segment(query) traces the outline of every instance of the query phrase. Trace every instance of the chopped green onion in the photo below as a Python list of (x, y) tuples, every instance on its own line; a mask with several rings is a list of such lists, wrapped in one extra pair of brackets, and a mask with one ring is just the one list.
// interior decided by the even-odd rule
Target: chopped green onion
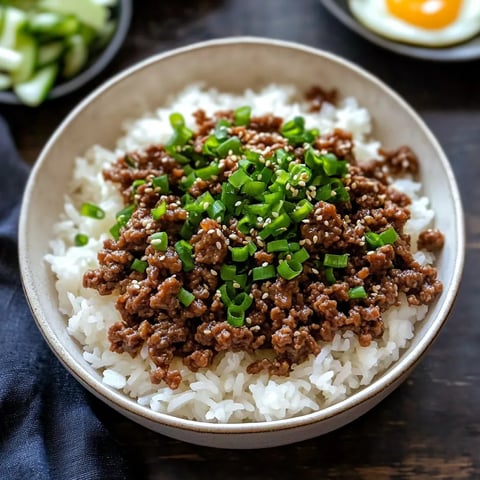
[(366, 232), (365, 235), (365, 239), (369, 246), (373, 248), (377, 248), (381, 246), (383, 246), (383, 242), (379, 234), (378, 234), (374, 232)]
[(388, 229), (383, 232), (379, 234), (380, 238), (385, 245), (389, 244), (393, 244), (398, 239), (398, 235), (394, 228), (393, 227), (389, 227)]
[(310, 256), (308, 252), (305, 248), (302, 247), (301, 249), (291, 255), (291, 260), (295, 262), (301, 263), (301, 264), (305, 262)]
[(194, 269), (195, 266), (192, 255), (192, 251), (193, 247), (186, 240), (180, 240), (176, 242), (174, 247), (182, 263), (183, 269), (184, 272), (188, 272)]
[(236, 267), (237, 266), (233, 265), (224, 264), (221, 268), (220, 273), (221, 279), (227, 281), (234, 281), (237, 275)]
[(289, 226), (291, 222), (290, 217), (286, 213), (282, 213), (264, 228), (259, 234), (263, 241), (271, 235), (275, 236), (283, 232)]
[(215, 138), (220, 142), (222, 142), (226, 140), (229, 136), (229, 130), (230, 123), (226, 120), (223, 119), (218, 121), (215, 127), (214, 134)]
[(379, 234), (374, 232), (365, 232), (365, 239), (369, 246), (373, 248), (377, 248), (389, 244), (393, 244), (398, 239), (398, 235), (393, 227), (389, 227), (388, 229), (383, 232)]
[(212, 163), (204, 167), (200, 168), (196, 170), (195, 171), (196, 176), (204, 180), (207, 180), (213, 177), (218, 175), (221, 171), (221, 169), (218, 164), (217, 162), (212, 162)]
[(325, 275), (325, 277), (327, 281), (329, 284), (333, 284), (336, 283), (336, 278), (332, 267), (328, 267), (324, 269)]
[(151, 245), (155, 248), (155, 250), (163, 252), (167, 250), (168, 246), (168, 234), (165, 232), (156, 232), (150, 236), (150, 241)]
[(276, 275), (275, 267), (272, 265), (268, 265), (266, 266), (262, 266), (253, 268), (252, 273), (253, 281), (258, 281), (265, 280), (270, 278), (274, 278)]
[(132, 214), (135, 209), (135, 205), (130, 205), (116, 213), (116, 219), (119, 226), (123, 226), (126, 225)]
[(349, 254), (330, 254), (326, 253), (324, 258), (323, 265), (327, 267), (340, 268), (345, 268), (348, 264), (348, 260)]
[(77, 233), (74, 238), (74, 240), (75, 246), (79, 247), (87, 245), (89, 239), (88, 235), (81, 233)]
[(132, 190), (134, 194), (136, 193), (139, 186), (145, 184), (146, 182), (145, 180), (141, 179), (137, 179), (132, 182)]
[(80, 215), (100, 220), (104, 218), (105, 216), (105, 211), (97, 205), (86, 202), (81, 205), (80, 211)]
[(212, 204), (208, 206), (207, 211), (208, 214), (211, 219), (218, 220), (218, 219), (222, 220), (226, 210), (226, 208), (224, 204), (221, 200), (215, 200)]
[(243, 326), (245, 317), (245, 313), (244, 311), (228, 308), (227, 311), (227, 321), (231, 326), (235, 327), (239, 327)]
[(258, 181), (249, 181), (244, 184), (242, 188), (242, 193), (246, 194), (246, 195), (254, 197), (260, 195), (265, 191), (266, 185), (264, 182)]
[(177, 296), (178, 300), (186, 307), (188, 307), (192, 304), (195, 299), (195, 295), (182, 287), (178, 293)]
[(152, 181), (153, 187), (163, 194), (166, 194), (170, 192), (169, 184), (168, 175), (164, 174), (165, 175), (158, 176), (153, 178)]
[(141, 273), (144, 273), (146, 269), (148, 266), (148, 262), (137, 259), (134, 259), (134, 260), (131, 265), (131, 269)]
[(248, 125), (250, 121), (251, 111), (251, 107), (249, 106), (244, 106), (237, 108), (234, 112), (234, 124), (237, 126)]
[(302, 116), (298, 116), (293, 119), (287, 122), (282, 126), (281, 130), (281, 134), (288, 139), (289, 138), (298, 136), (302, 134), (304, 130), (305, 120)]
[(257, 248), (256, 244), (251, 241), (250, 241), (247, 246), (248, 246), (248, 250), (250, 255), (252, 256), (257, 250)]
[(175, 113), (170, 114), (169, 118), (171, 126), (175, 129), (181, 128), (185, 125), (185, 121), (183, 115), (177, 112), (173, 112)]
[(309, 168), (304, 165), (296, 164), (291, 164), (290, 177), (290, 181), (291, 185), (297, 186), (303, 182), (303, 187), (310, 180), (312, 176), (312, 172)]
[(120, 237), (120, 233), (121, 225), (120, 225), (117, 223), (116, 222), (109, 230), (110, 234), (111, 234), (115, 241), (118, 241)]
[(228, 178), (228, 182), (233, 186), (238, 189), (247, 182), (251, 180), (247, 173), (242, 169), (238, 169)]
[(243, 262), (247, 260), (249, 256), (249, 249), (248, 245), (246, 245), (242, 247), (233, 247), (231, 248), (231, 252), (232, 260), (236, 262)]
[(202, 148), (202, 153), (206, 155), (215, 156), (216, 156), (216, 151), (218, 147), (220, 144), (219, 140), (217, 139), (215, 135), (210, 135), (205, 141)]
[(162, 216), (166, 214), (167, 210), (167, 205), (165, 201), (163, 201), (156, 207), (152, 209), (151, 210), (151, 214), (154, 220), (159, 220)]
[(277, 252), (282, 252), (289, 251), (289, 245), (287, 240), (285, 239), (280, 239), (278, 240), (274, 240), (267, 243), (267, 251), (268, 253)]
[(348, 295), (350, 299), (356, 299), (367, 298), (367, 294), (364, 287), (362, 286), (356, 286), (358, 287), (354, 287), (349, 290)]
[(291, 260), (285, 260), (278, 265), (277, 270), (278, 274), (283, 278), (287, 280), (290, 280), (300, 275), (303, 271), (303, 267), (301, 263)]
[(216, 152), (222, 158), (227, 156), (231, 152), (234, 154), (238, 154), (241, 152), (242, 146), (240, 139), (236, 135), (228, 139), (222, 143), (217, 147)]
[(244, 311), (245, 311), (251, 306), (253, 302), (253, 298), (248, 294), (246, 292), (242, 292), (236, 296), (235, 297), (229, 306), (231, 310)]
[(310, 215), (314, 208), (312, 204), (308, 201), (308, 200), (304, 199), (299, 201), (293, 212), (291, 212), (290, 216), (294, 221), (298, 223), (299, 222)]

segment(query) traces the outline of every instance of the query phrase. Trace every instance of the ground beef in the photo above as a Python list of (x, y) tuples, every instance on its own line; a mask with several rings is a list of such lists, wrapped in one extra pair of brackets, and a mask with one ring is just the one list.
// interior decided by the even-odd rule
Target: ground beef
[[(177, 388), (182, 380), (180, 372), (171, 368), (173, 357), (182, 357), (185, 365), (193, 371), (208, 367), (220, 351), (260, 352), (269, 348), (273, 353), (254, 361), (247, 369), (250, 374), (267, 370), (271, 375), (288, 375), (292, 367), (319, 353), (321, 342), (331, 342), (337, 332), (354, 331), (363, 347), (382, 336), (385, 328), (383, 314), (404, 295), (411, 305), (430, 304), (443, 289), (434, 267), (417, 263), (411, 252), (409, 236), (403, 232), (409, 217), (410, 197), (391, 188), (391, 179), (397, 175), (418, 173), (418, 160), (409, 147), (380, 152), (383, 158), (356, 164), (351, 133), (338, 129), (316, 139), (312, 145), (320, 155), (330, 154), (348, 162), (348, 170), (341, 181), (347, 195), (343, 200), (332, 202), (308, 197), (313, 205), (311, 213), (298, 224), (295, 241), (309, 253), (301, 274), (290, 280), (279, 277), (254, 282), (247, 287), (252, 303), (241, 326), (229, 323), (219, 287), (224, 284), (222, 265), (229, 263), (230, 248), (253, 246), (255, 250), (244, 272), (238, 272), (236, 283), (252, 269), (277, 265), (282, 253), (270, 251), (256, 229), (244, 231), (238, 218), (214, 219), (204, 215), (208, 202), (202, 208), (203, 219), (186, 236), (185, 229), (191, 228), (185, 198), (197, 199), (201, 195), (220, 195), (229, 177), (237, 170), (239, 158), (233, 151), (218, 162), (218, 173), (208, 178), (199, 178), (186, 189), (182, 186), (189, 171), (163, 145), (154, 145), (141, 152), (129, 152), (104, 171), (104, 178), (117, 185), (127, 206), (133, 206), (133, 214), (120, 226), (117, 239), (107, 239), (98, 255), (98, 268), (85, 272), (83, 285), (95, 289), (102, 295), (116, 294), (116, 306), (123, 320), (109, 327), (108, 336), (112, 351), (136, 356), (145, 344), (154, 366), (150, 381)], [(229, 134), (237, 137), (250, 152), (262, 152), (266, 169), (270, 168), (279, 149), (291, 156), (289, 162), (294, 164), (307, 153), (305, 144), (292, 146), (281, 133), (283, 119), (272, 115), (251, 118), (249, 125), (228, 126)], [(233, 123), (234, 111), (216, 112), (211, 118), (201, 109), (193, 114), (197, 124), (190, 146), (198, 156), (220, 118)], [(441, 250), (445, 237), (437, 230), (426, 230), (418, 237), (418, 248), (433, 251)], [(314, 88), (307, 95), (313, 111), (319, 110), (324, 102), (334, 102), (336, 93)], [(398, 236), (395, 242), (373, 248), (366, 240), (367, 231), (379, 235), (393, 227)], [(329, 273), (322, 263), (325, 254), (340, 254), (349, 253), (346, 266)], [(192, 264), (186, 269), (176, 244), (183, 239), (191, 250)], [(166, 232), (169, 244), (159, 251), (151, 236), (158, 232)], [(154, 178), (167, 175), (170, 190), (164, 192), (154, 185)], [(350, 292), (357, 287), (365, 288), (365, 298), (350, 298)], [(151, 212), (161, 204), (166, 212), (156, 219)], [(191, 302), (182, 301), (181, 292), (193, 295)], [(132, 268), (134, 261), (145, 268)]]
[(418, 249), (421, 249), (429, 251), (437, 251), (443, 249), (445, 239), (443, 234), (437, 229), (428, 229), (420, 233), (417, 244)]

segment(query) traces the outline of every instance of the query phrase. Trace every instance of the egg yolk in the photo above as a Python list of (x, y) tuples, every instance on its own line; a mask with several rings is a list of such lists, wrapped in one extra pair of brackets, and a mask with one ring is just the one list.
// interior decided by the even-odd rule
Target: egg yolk
[(447, 26), (455, 21), (460, 11), (462, 0), (386, 0), (387, 7), (391, 14), (400, 19), (410, 24), (427, 29), (439, 29)]

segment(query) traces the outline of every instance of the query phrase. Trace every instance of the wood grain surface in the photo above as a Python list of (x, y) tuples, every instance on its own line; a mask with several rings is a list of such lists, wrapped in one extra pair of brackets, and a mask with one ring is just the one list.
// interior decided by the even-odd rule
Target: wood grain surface
[(448, 155), (461, 187), (467, 222), (467, 259), (463, 282), (455, 307), (447, 324), (435, 344), (406, 382), (378, 406), (358, 420), (330, 434), (289, 446), (253, 451), (218, 450), (186, 444), (151, 432), (125, 419), (92, 397), (92, 405), (99, 416), (109, 427), (135, 465), (136, 478), (163, 480), (196, 479), (251, 479), (266, 480), (294, 478), (310, 479), (387, 480), (410, 479), (421, 480), (480, 479), (480, 186), (480, 60), (455, 64), (435, 63), (402, 57), (370, 44), (345, 28), (315, 0), (178, 0), (174, 2), (145, 0), (135, 1), (134, 14), (129, 35), (120, 53), (102, 75), (82, 90), (64, 99), (50, 102), (35, 110), (22, 107), (0, 106), (0, 112), (9, 122), (21, 154), (29, 163), (33, 163), (43, 145), (70, 109), (96, 86), (116, 72), (154, 53), (206, 39), (236, 35), (256, 35), (296, 41), (336, 53), (359, 64), (386, 82), (409, 102), (430, 126)]

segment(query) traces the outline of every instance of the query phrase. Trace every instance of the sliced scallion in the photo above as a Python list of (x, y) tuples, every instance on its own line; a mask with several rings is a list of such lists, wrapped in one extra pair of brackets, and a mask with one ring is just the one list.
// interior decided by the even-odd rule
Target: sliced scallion
[(360, 299), (367, 298), (367, 294), (364, 287), (362, 286), (356, 286), (358, 287), (354, 287), (349, 290), (348, 295), (350, 299)]
[(192, 304), (195, 299), (195, 295), (184, 288), (182, 287), (178, 293), (177, 296), (178, 300), (186, 307), (188, 307)]
[(280, 263), (277, 268), (278, 273), (283, 279), (290, 280), (300, 275), (303, 271), (303, 267), (301, 263), (295, 261), (289, 260), (291, 261), (285, 260)]
[(180, 240), (175, 243), (174, 247), (177, 254), (182, 263), (182, 267), (184, 272), (188, 272), (194, 269), (195, 266), (192, 254), (193, 247), (186, 240)]
[(81, 233), (77, 233), (74, 238), (74, 242), (75, 246), (80, 247), (87, 245), (89, 239), (88, 235)]
[(267, 266), (262, 266), (253, 268), (252, 273), (253, 282), (254, 281), (259, 281), (274, 278), (276, 275), (275, 267), (272, 265), (265, 265)]
[(163, 252), (167, 250), (168, 246), (168, 234), (165, 232), (156, 232), (150, 236), (150, 241), (151, 245), (155, 248), (155, 250)]
[(324, 259), (323, 264), (325, 267), (340, 268), (345, 268), (348, 264), (348, 260), (349, 254), (330, 254), (326, 253)]
[(88, 217), (99, 220), (105, 218), (105, 212), (103, 209), (96, 205), (91, 203), (86, 202), (81, 205), (80, 210), (80, 215)]
[(234, 123), (236, 126), (240, 126), (247, 125), (250, 123), (251, 111), (251, 107), (249, 106), (244, 106), (237, 108), (234, 112)]
[(143, 261), (135, 258), (131, 265), (131, 269), (141, 273), (144, 273), (146, 270), (148, 266), (148, 262), (147, 261)]
[(156, 207), (152, 209), (151, 208), (151, 213), (152, 217), (154, 220), (158, 220), (167, 213), (167, 205), (165, 201), (163, 201)]

